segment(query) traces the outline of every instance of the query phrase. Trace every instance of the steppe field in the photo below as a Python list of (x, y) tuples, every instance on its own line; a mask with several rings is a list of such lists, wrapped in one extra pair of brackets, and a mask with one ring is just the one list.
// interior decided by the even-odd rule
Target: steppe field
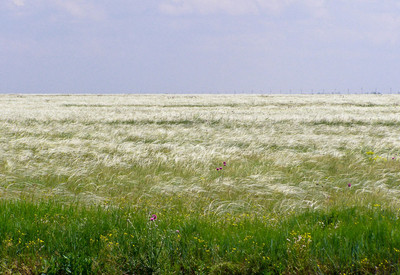
[(400, 273), (400, 95), (51, 95), (0, 95), (0, 274), (341, 274)]

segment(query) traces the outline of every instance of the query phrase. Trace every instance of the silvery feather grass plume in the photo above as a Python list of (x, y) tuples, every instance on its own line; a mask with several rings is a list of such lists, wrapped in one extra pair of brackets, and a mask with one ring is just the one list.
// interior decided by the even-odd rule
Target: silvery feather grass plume
[[(144, 195), (183, 196), (188, 199), (201, 200), (208, 212), (222, 213), (246, 208), (253, 204), (262, 209), (270, 208), (276, 211), (291, 211), (300, 209), (324, 207), (333, 203), (349, 203), (378, 196), (394, 207), (399, 207), (399, 174), (391, 168), (399, 165), (400, 141), (400, 97), (396, 95), (236, 95), (83, 95), (79, 96), (3, 95), (0, 99), (0, 192), (5, 196), (19, 196), (22, 192), (39, 197), (47, 195), (77, 197), (82, 201), (93, 203), (129, 197), (133, 204)], [(344, 202), (341, 194), (349, 190), (348, 182), (355, 194)], [(223, 160), (229, 164), (222, 168)], [(221, 166), (221, 172), (214, 169)]]

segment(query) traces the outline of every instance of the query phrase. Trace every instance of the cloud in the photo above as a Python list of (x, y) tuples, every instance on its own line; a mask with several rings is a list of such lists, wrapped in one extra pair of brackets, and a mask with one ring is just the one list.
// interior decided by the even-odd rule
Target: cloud
[(231, 0), (174, 0), (170, 1), (166, 1), (160, 5), (160, 11), (170, 14), (200, 13), (205, 14), (219, 12), (225, 12), (231, 14), (251, 13), (256, 12), (258, 8), (255, 1)]
[[(344, 34), (340, 37), (344, 40), (356, 41), (362, 43), (362, 47), (368, 46), (383, 47), (392, 47), (398, 45), (400, 41), (400, 4), (392, 0), (379, 1), (373, 0), (365, 1), (359, 0), (355, 0), (355, 2), (342, 1), (336, 6), (332, 5), (332, 15), (334, 15), (332, 27), (337, 32), (341, 32)], [(346, 37), (346, 40), (342, 38)]]
[(74, 17), (79, 18), (84, 18), (95, 19), (95, 20), (103, 18), (105, 15), (105, 11), (98, 5), (90, 3), (90, 1), (65, 0), (52, 0), (51, 2), (59, 9)]
[(63, 17), (68, 16), (77, 19), (89, 19), (96, 20), (103, 19), (106, 15), (105, 5), (101, 1), (89, 0), (37, 0), (33, 1), (19, 0), (9, 0), (5, 2), (0, 2), (0, 11), (3, 7), (7, 11), (19, 16), (29, 16), (41, 13), (42, 14), (51, 14), (53, 18), (59, 16)]
[(25, 4), (24, 0), (12, 0), (13, 4), (19, 7), (21, 7), (25, 5)]
[(206, 14), (215, 13), (225, 13), (233, 15), (248, 14), (256, 14), (268, 12), (269, 13), (279, 14), (288, 7), (295, 4), (300, 4), (317, 12), (315, 14), (319, 15), (323, 14), (325, 0), (166, 0), (159, 5), (159, 10), (164, 13), (172, 15), (176, 15), (192, 13)]

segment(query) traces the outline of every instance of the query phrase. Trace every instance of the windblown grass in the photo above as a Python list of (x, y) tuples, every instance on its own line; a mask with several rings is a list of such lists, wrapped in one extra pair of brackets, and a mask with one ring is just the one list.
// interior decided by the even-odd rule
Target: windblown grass
[[(159, 95), (113, 96), (22, 96), (9, 95), (0, 97), (0, 235), (1, 255), (0, 268), (6, 273), (104, 273), (108, 274), (133, 273), (212, 273), (216, 274), (289, 273), (384, 273), (399, 272), (400, 244), (398, 213), (400, 206), (400, 131), (399, 96), (360, 95), (356, 96), (323, 95), (317, 96), (181, 96)], [(149, 221), (152, 214), (158, 215), (155, 221)]]

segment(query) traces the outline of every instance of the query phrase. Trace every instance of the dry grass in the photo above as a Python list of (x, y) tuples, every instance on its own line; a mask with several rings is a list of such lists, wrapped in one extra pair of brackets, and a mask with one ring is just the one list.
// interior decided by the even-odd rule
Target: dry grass
[[(92, 203), (124, 199), (136, 203), (144, 196), (155, 197), (159, 194), (171, 196), (185, 196), (193, 199), (208, 198), (213, 202), (206, 206), (213, 211), (242, 208), (249, 203), (265, 208), (283, 209), (314, 208), (342, 202), (342, 192), (347, 192), (347, 183), (351, 183), (354, 195), (345, 200), (358, 201), (360, 195), (378, 196), (398, 208), (399, 192), (399, 161), (391, 159), (400, 153), (400, 97), (395, 95), (326, 95), (292, 96), (217, 95), (175, 96), (167, 95), (51, 96), (3, 95), (0, 99), (0, 174), (1, 197), (13, 197), (27, 194), (41, 197), (62, 196)], [(228, 166), (220, 173), (214, 169), (227, 160)], [(377, 158), (371, 161), (367, 151), (372, 151)]]

